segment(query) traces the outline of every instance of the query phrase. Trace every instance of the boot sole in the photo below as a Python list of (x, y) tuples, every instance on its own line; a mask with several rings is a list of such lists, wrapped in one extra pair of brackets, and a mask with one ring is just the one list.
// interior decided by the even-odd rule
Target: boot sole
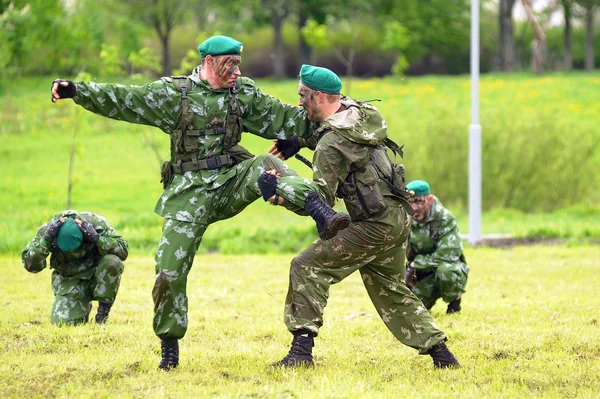
[(344, 213), (338, 213), (333, 219), (331, 223), (327, 227), (326, 232), (320, 236), (321, 240), (325, 241), (330, 239), (336, 236), (338, 232), (342, 230), (347, 228), (350, 224), (351, 220), (349, 215)]

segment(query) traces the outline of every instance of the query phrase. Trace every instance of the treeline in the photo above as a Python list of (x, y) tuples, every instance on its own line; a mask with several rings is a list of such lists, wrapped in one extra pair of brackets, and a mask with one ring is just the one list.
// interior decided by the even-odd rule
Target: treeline
[[(469, 72), (470, 30), (470, 1), (466, 0), (328, 0), (157, 0), (51, 0), (0, 0), (0, 77), (39, 75), (73, 76), (83, 71), (95, 76), (144, 74), (153, 75), (187, 73), (200, 61), (196, 48), (199, 42), (214, 34), (227, 34), (235, 37), (245, 44), (243, 72), (250, 77), (295, 77), (301, 63), (314, 63), (332, 68), (342, 75), (367, 77), (394, 74), (460, 74)], [(481, 0), (481, 72), (531, 70), (541, 73), (550, 70), (593, 69), (600, 61), (600, 34), (593, 29), (600, 0)], [(524, 9), (527, 19), (515, 20), (513, 15), (517, 3)], [(561, 25), (552, 25), (558, 16), (563, 21)]]

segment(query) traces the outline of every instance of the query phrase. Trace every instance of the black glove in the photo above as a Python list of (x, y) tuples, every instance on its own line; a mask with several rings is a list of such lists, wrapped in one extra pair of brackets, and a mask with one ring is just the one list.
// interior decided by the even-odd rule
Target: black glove
[(264, 201), (266, 201), (270, 198), (275, 195), (277, 184), (277, 178), (275, 175), (262, 172), (258, 179), (258, 184), (263, 197)]
[(97, 242), (100, 236), (94, 228), (93, 225), (86, 221), (82, 221), (80, 228), (83, 234), (83, 236), (85, 240), (94, 244)]
[(50, 222), (44, 234), (44, 238), (48, 243), (52, 243), (56, 237), (63, 223), (63, 222), (60, 217)]
[[(57, 89), (57, 93), (61, 99), (64, 98), (73, 98), (77, 90), (76, 86), (72, 81), (60, 79), (56, 79), (53, 83), (53, 86), (56, 82), (58, 85)], [(63, 86), (62, 87), (61, 82), (68, 82), (68, 86)]]
[(300, 146), (298, 136), (293, 135), (287, 139), (278, 139), (275, 144), (277, 148), (283, 157), (287, 159), (293, 156), (300, 151)]

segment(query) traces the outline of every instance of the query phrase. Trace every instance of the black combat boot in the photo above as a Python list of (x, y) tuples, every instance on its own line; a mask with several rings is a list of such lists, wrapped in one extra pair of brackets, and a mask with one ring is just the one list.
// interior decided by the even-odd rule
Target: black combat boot
[(177, 367), (179, 362), (178, 358), (179, 356), (179, 351), (178, 340), (174, 338), (161, 337), (161, 346), (162, 358), (159, 364), (158, 368), (165, 371), (169, 371), (169, 370)]
[(314, 366), (312, 354), (312, 349), (314, 345), (314, 338), (311, 332), (304, 330), (299, 330), (294, 332), (294, 336), (291, 348), (287, 356), (270, 366), (277, 367), (293, 368), (298, 367), (312, 367)]
[(307, 195), (304, 208), (315, 221), (317, 226), (318, 233), (321, 240), (328, 240), (332, 238), (340, 231), (348, 227), (351, 221), (349, 215), (343, 212), (337, 213), (332, 208), (322, 201), (318, 194), (312, 192)]
[(443, 341), (433, 346), (428, 350), (428, 354), (432, 357), (435, 368), (460, 368), (461, 366), (457, 360), (447, 347)]
[(461, 305), (461, 298), (459, 298), (454, 300), (449, 303), (447, 309), (446, 314), (451, 314), (455, 313), (460, 312), (461, 308), (460, 303)]
[(95, 319), (97, 324), (102, 324), (106, 323), (110, 310), (113, 304), (113, 303), (106, 301), (99, 301), (99, 304), (97, 312)]

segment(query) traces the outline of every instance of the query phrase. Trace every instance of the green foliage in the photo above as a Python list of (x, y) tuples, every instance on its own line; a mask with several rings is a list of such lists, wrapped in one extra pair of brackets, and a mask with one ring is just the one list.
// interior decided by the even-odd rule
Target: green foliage
[(410, 66), (406, 57), (402, 52), (410, 45), (410, 33), (402, 24), (396, 21), (386, 21), (384, 28), (384, 33), (381, 48), (384, 50), (396, 50), (399, 52), (396, 63), (392, 66), (392, 73), (395, 75), (403, 75), (405, 70)]
[(100, 53), (101, 66), (101, 70), (102, 76), (116, 76), (123, 75), (122, 62), (120, 58), (118, 46), (109, 44), (104, 43), (106, 44), (102, 44), (102, 49)]
[(155, 55), (151, 49), (147, 47), (143, 47), (139, 52), (133, 52), (128, 56), (128, 61), (131, 65), (130, 74), (136, 73), (141, 73), (142, 76), (150, 76), (152, 71), (156, 73), (161, 71), (161, 67), (159, 57)]
[[(467, 248), (465, 253), (471, 267), (462, 313), (446, 316), (444, 303), (438, 302), (431, 312), (437, 326), (448, 336), (447, 344), (463, 366), (462, 370), (433, 370), (431, 358), (399, 343), (388, 331), (367, 295), (359, 272), (330, 287), (324, 322), (314, 348), (316, 369), (272, 370), (267, 365), (286, 355), (292, 338), (281, 320), (293, 254), (265, 256), (228, 256), (209, 254), (197, 256), (188, 278), (189, 330), (180, 343), (180, 366), (167, 374), (156, 370), (160, 357), (160, 343), (152, 331), (153, 304), (150, 298), (155, 275), (152, 257), (133, 254), (127, 259), (119, 293), (106, 325), (91, 324), (74, 327), (55, 327), (48, 320), (53, 298), (49, 269), (33, 275), (24, 270), (18, 257), (0, 257), (4, 283), (0, 287), (3, 300), (0, 316), (0, 354), (0, 396), (4, 398), (131, 398), (209, 398), (392, 398), (413, 396), (419, 398), (595, 398), (600, 390), (600, 342), (597, 293), (600, 282), (598, 272), (599, 246), (537, 246), (508, 249)], [(91, 316), (95, 316), (98, 304), (94, 300)]]
[(26, 39), (25, 34), (31, 18), (30, 7), (27, 5), (20, 9), (15, 7), (13, 3), (10, 3), (7, 8), (0, 16), (0, 78), (17, 74), (20, 71), (19, 66), (23, 64), (25, 56), (25, 45)]

